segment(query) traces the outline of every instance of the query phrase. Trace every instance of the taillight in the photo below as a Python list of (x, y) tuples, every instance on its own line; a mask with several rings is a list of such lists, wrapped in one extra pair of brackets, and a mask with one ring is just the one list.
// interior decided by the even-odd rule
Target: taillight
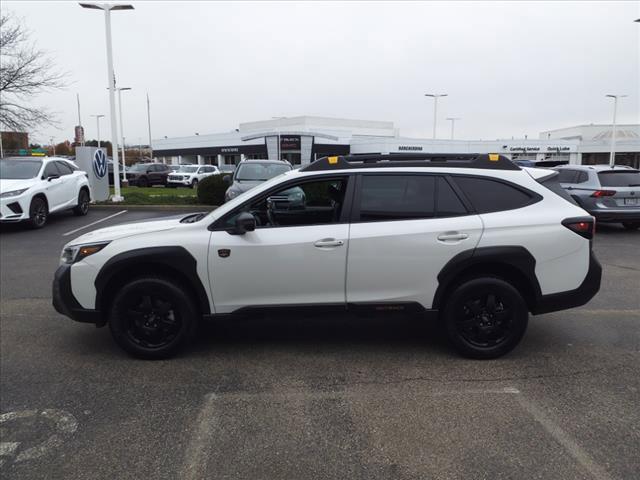
[(616, 190), (597, 190), (593, 192), (591, 196), (596, 198), (612, 196), (616, 194)]
[(595, 218), (591, 217), (578, 217), (576, 218), (569, 218), (562, 221), (562, 225), (576, 233), (581, 236), (590, 240), (592, 239), (595, 233)]

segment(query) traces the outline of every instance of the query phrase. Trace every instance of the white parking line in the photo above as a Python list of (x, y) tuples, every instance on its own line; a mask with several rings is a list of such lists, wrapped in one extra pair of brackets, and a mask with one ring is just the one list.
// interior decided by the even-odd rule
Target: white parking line
[(185, 460), (179, 478), (186, 480), (197, 480), (206, 478), (207, 458), (207, 449), (209, 448), (215, 429), (213, 424), (217, 419), (215, 415), (215, 401), (217, 397), (214, 393), (206, 394), (204, 403), (195, 421), (194, 432), (188, 445), (185, 454)]
[(78, 228), (68, 232), (64, 233), (63, 236), (67, 236), (94, 225), (127, 212), (127, 210), (123, 210), (111, 215), (91, 223)]
[(608, 474), (606, 470), (602, 467), (575, 441), (558, 425), (537, 406), (532, 402), (523, 396), (517, 397), (519, 403), (568, 453), (576, 462), (580, 465), (596, 480), (613, 480), (613, 477)]

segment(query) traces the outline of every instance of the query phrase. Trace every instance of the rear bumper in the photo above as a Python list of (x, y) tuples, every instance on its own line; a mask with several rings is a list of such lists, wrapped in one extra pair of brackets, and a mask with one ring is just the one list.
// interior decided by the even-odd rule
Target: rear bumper
[(53, 306), (57, 312), (79, 322), (88, 323), (92, 323), (101, 326), (105, 323), (100, 311), (89, 309), (85, 309), (81, 306), (73, 295), (71, 288), (71, 265), (62, 265), (55, 271), (52, 287), (52, 300)]
[(631, 222), (640, 221), (640, 208), (632, 208), (630, 209), (598, 209), (590, 210), (589, 213), (596, 218), (597, 221), (605, 223), (610, 222)]
[(535, 308), (531, 310), (534, 315), (547, 313), (576, 307), (584, 305), (592, 299), (600, 289), (601, 278), (602, 274), (602, 267), (592, 251), (590, 253), (588, 272), (580, 286), (574, 290), (546, 295), (542, 295), (536, 303)]

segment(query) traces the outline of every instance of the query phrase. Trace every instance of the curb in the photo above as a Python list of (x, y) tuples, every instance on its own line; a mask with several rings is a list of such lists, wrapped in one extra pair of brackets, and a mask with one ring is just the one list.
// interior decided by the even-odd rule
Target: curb
[(115, 204), (91, 204), (90, 208), (94, 209), (129, 209), (134, 210), (138, 209), (161, 210), (188, 210), (192, 211), (207, 210), (207, 211), (216, 209), (218, 206), (206, 205), (147, 205), (114, 203)]

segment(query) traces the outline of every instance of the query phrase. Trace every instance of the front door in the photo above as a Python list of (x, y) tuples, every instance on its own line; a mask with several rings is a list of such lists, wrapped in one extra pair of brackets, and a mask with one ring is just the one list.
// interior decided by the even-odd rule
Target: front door
[[(314, 304), (345, 305), (345, 272), (349, 230), (345, 205), (348, 177), (329, 178), (325, 177), (287, 185), (265, 193), (220, 219), (211, 237), (209, 257), (210, 284), (216, 313), (229, 313), (244, 307), (307, 305)], [(251, 212), (258, 222), (255, 231), (238, 235), (230, 233), (237, 215), (242, 212)]]

